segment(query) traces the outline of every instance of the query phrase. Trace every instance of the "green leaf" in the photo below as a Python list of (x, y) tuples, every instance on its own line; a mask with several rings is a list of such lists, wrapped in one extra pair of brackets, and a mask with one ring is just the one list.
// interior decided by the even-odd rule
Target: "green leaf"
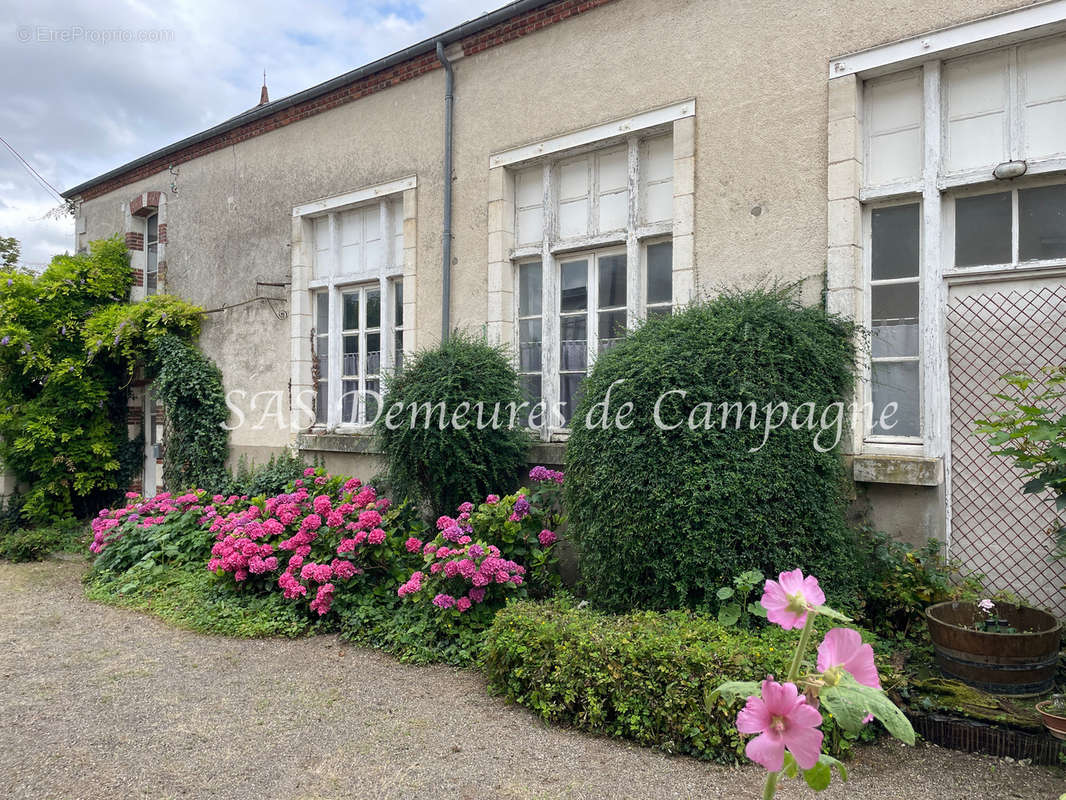
[(753, 695), (761, 696), (761, 683), (753, 681), (733, 681), (721, 684), (707, 694), (707, 700), (708, 706), (713, 705), (718, 699), (722, 699), (726, 704), (731, 704), (739, 698), (746, 698)]
[(729, 587), (723, 587), (717, 590), (717, 597), (721, 600), (726, 600), (730, 598), (734, 595), (734, 590)]
[(829, 787), (831, 780), (831, 768), (826, 764), (819, 761), (815, 766), (803, 772), (805, 780), (809, 787), (815, 791), (823, 791)]
[(824, 688), (818, 696), (822, 704), (837, 720), (841, 727), (850, 732), (858, 732), (864, 727), (863, 719), (871, 713), (896, 738), (908, 744), (914, 745), (915, 736), (912, 726), (906, 717), (892, 701), (880, 690), (859, 684), (846, 674), (838, 685)]
[(723, 606), (719, 609), (718, 618), (719, 623), (727, 627), (735, 625), (739, 621), (741, 610), (737, 604), (732, 603)]
[(819, 614), (838, 621), (847, 622), (853, 621), (851, 618), (827, 606), (824, 605), (815, 607), (815, 611)]
[(765, 619), (767, 618), (767, 610), (759, 603), (752, 602), (748, 604), (747, 609), (753, 615)]
[(784, 757), (783, 772), (786, 777), (790, 779), (794, 778), (798, 775), (799, 769), (794, 757), (790, 752), (786, 751)]

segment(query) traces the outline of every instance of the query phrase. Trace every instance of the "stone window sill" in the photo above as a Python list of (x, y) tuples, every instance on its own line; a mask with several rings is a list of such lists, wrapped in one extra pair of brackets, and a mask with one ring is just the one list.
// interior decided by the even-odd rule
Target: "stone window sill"
[[(355, 454), (379, 455), (383, 454), (372, 434), (363, 432), (339, 433), (323, 433), (300, 434), (297, 439), (298, 449), (302, 452), (325, 452)], [(531, 464), (540, 464), (550, 466), (559, 466), (564, 463), (565, 443), (547, 442), (535, 442), (531, 447), (527, 456), (527, 462)]]
[(943, 459), (939, 457), (926, 457), (880, 454), (854, 456), (852, 466), (853, 477), (856, 482), (891, 484), (934, 487), (942, 484), (944, 478)]

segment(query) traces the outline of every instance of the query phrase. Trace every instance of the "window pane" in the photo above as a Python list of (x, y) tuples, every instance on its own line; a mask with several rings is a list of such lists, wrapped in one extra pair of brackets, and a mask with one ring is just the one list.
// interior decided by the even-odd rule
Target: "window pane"
[(538, 261), (519, 264), (519, 316), (536, 316), (542, 314), (542, 264)]
[(598, 259), (599, 281), (599, 292), (598, 303), (600, 308), (608, 308), (626, 305), (626, 256), (621, 254), (606, 256), (602, 256)]
[(396, 280), (392, 282), (394, 305), (394, 325), (397, 327), (403, 327), (403, 284), (402, 280)]
[(917, 276), (919, 272), (919, 204), (907, 205), (873, 209), (871, 213), (871, 280), (883, 280)]
[(560, 267), (561, 273), (560, 287), (561, 293), (561, 310), (565, 312), (583, 310), (587, 308), (587, 279), (588, 265), (587, 260), (581, 260), (562, 263)]
[(539, 372), (542, 368), (541, 364), (542, 322), (540, 318), (524, 320), (519, 321), (519, 372)]
[(156, 244), (152, 244), (147, 247), (147, 253), (146, 257), (147, 265), (146, 272), (153, 273), (157, 272), (158, 266), (158, 253)]
[[(872, 366), (872, 423), (871, 432), (876, 435), (901, 436), (920, 436), (920, 398), (918, 361), (903, 362), (875, 362)], [(882, 414), (886, 424), (882, 427), (881, 422)], [(896, 404), (895, 411), (890, 406), (891, 402)]]
[(1005, 192), (973, 197), (956, 198), (955, 228), (955, 266), (960, 267), (993, 264), (1011, 263), (1011, 192)]
[(316, 294), (316, 331), (320, 334), (324, 334), (328, 332), (328, 313), (329, 307), (328, 294), (325, 292), (320, 292)]
[(314, 341), (314, 357), (318, 358), (319, 368), (319, 379), (324, 380), (329, 377), (329, 336), (318, 336)]
[(585, 370), (587, 362), (587, 318), (583, 315), (566, 317), (561, 318), (560, 353), (560, 370)]
[(1019, 256), (1021, 261), (1041, 259), (1066, 258), (1066, 184), (1019, 190)]
[(672, 306), (668, 305), (664, 305), (662, 306), (649, 306), (646, 311), (648, 319), (659, 316), (670, 316), (672, 312)]
[(366, 370), (367, 375), (375, 375), (380, 374), (381, 359), (380, 346), (380, 333), (368, 333), (366, 336), (367, 357)]
[(901, 284), (877, 285), (872, 287), (871, 317), (874, 328), (889, 325), (900, 325), (917, 324), (919, 309), (919, 287), (917, 282)]
[(316, 403), (316, 414), (315, 418), (317, 423), (325, 424), (327, 420), (328, 388), (328, 383), (324, 381), (320, 381), (317, 388)]
[(379, 406), (380, 384), (379, 380), (367, 380), (365, 394), (363, 399), (364, 415), (364, 421), (368, 423), (372, 423), (377, 415)]
[(345, 335), (343, 338), (343, 347), (342, 374), (346, 376), (355, 376), (359, 375), (359, 337), (356, 333), (355, 335)]
[(356, 292), (342, 294), (343, 302), (343, 329), (348, 330), (355, 330), (359, 328), (359, 293)]
[(154, 214), (147, 218), (147, 231), (146, 242), (154, 242), (158, 241), (158, 216)]
[(369, 329), (380, 327), (381, 315), (380, 292), (379, 288), (366, 291), (366, 301), (367, 305), (366, 312), (366, 327)]
[(402, 368), (404, 355), (403, 348), (403, 331), (395, 331), (394, 354), (394, 368), (398, 373)]
[(539, 374), (520, 375), (522, 389), (526, 398), (533, 404), (540, 402), (542, 398), (542, 376)]
[(647, 304), (672, 302), (672, 242), (662, 242), (647, 246)]
[(560, 395), (561, 411), (565, 422), (569, 423), (582, 394), (581, 389), (585, 374), (561, 374), (560, 379)]
[(341, 423), (352, 423), (356, 421), (358, 386), (358, 380), (346, 381), (342, 381)]
[(598, 352), (603, 352), (611, 347), (624, 335), (626, 328), (626, 310), (599, 312), (599, 335)]

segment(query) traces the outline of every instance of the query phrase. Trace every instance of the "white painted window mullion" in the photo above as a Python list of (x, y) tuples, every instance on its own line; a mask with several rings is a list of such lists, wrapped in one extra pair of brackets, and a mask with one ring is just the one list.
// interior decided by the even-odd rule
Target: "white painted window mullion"
[(327, 429), (332, 430), (338, 425), (340, 412), (340, 376), (342, 368), (342, 307), (339, 291), (335, 286), (336, 277), (340, 271), (340, 225), (336, 214), (332, 213), (328, 215), (329, 223), (330, 245), (328, 285), (328, 320), (329, 326), (328, 349), (329, 374), (327, 386), (328, 407), (327, 412)]
[(627, 138), (627, 157), (628, 207), (626, 245), (627, 309), (627, 328), (634, 329), (638, 322), (646, 316), (643, 260), (637, 232), (641, 219), (640, 194), (640, 175), (639, 140), (635, 135)]
[(599, 332), (598, 323), (599, 311), (598, 288), (599, 284), (598, 277), (599, 268), (597, 255), (593, 253), (589, 253), (586, 258), (587, 264), (587, 349), (585, 375), (590, 374), (598, 354), (598, 336)]
[(556, 422), (555, 411), (558, 407), (560, 391), (559, 385), (560, 341), (559, 317), (561, 302), (559, 286), (558, 266), (551, 252), (551, 246), (557, 236), (558, 214), (555, 196), (556, 170), (548, 163), (543, 166), (542, 178), (543, 198), (543, 235), (541, 248), (542, 280), (541, 308), (542, 312), (542, 398), (546, 409), (541, 430), (541, 439), (548, 440)]

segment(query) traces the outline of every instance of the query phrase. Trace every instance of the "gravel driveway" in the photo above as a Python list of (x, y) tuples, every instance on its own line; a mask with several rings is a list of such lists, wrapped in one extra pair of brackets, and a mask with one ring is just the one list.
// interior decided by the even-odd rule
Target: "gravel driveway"
[[(0, 674), (4, 680), (0, 704), (0, 798), (52, 798), (364, 798), (759, 798), (763, 775), (758, 767), (725, 768), (545, 725), (525, 711), (488, 696), (478, 673), (441, 667), (410, 667), (376, 652), (344, 646), (331, 636), (300, 640), (229, 640), (179, 631), (147, 617), (86, 602), (81, 592), (81, 564), (55, 560), (31, 565), (0, 564)], [(1066, 788), (1064, 773), (926, 747), (914, 749), (890, 744), (864, 749), (852, 763), (853, 780), (818, 796), (793, 782), (785, 783), (778, 797), (920, 800), (1031, 798), (1056, 800)]]

